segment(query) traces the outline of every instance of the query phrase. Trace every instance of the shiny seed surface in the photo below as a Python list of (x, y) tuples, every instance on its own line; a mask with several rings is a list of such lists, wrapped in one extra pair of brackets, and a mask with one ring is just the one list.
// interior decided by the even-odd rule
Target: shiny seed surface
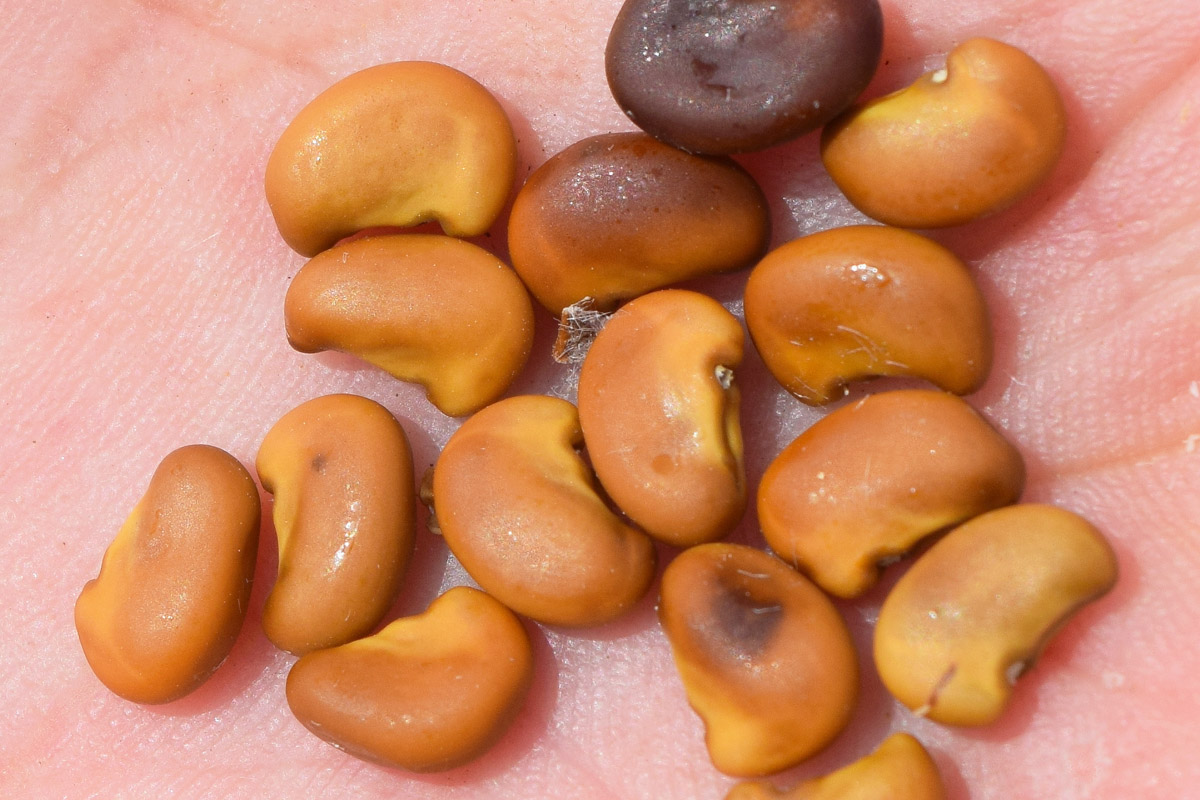
[(802, 433), (771, 462), (759, 485), (757, 499), (759, 521), (768, 544), (782, 558), (803, 571), (825, 590), (843, 598), (855, 597), (875, 585), (882, 564), (898, 559), (926, 536), (984, 512), (1017, 501), (1024, 485), (1025, 470), (1020, 453), (965, 401), (940, 391), (904, 390), (874, 394), (831, 412)]
[(536, 298), (554, 314), (589, 296), (599, 309), (611, 309), (620, 301), (690, 278), (749, 267), (765, 252), (771, 231), (766, 200), (753, 178), (731, 159), (695, 157), (640, 133), (618, 133), (591, 137), (566, 148), (535, 171), (517, 195), (509, 222), (509, 246), (513, 265)]
[(312, 652), (298, 660), (287, 677), (287, 701), (295, 717), (314, 734), (360, 759), (416, 772), (433, 772), (460, 766), (484, 754), (501, 736), (521, 708), (533, 675), (533, 657), (528, 635), (513, 613), (485, 593), (468, 587), (454, 587), (433, 602), (423, 614), (394, 621), (376, 635), (334, 648)]
[(949, 250), (927, 238), (896, 228), (865, 225), (832, 229), (793, 240), (772, 251), (753, 269), (745, 291), (745, 318), (753, 340), (773, 376), (792, 394), (808, 404), (824, 404), (843, 397), (846, 384), (876, 376), (919, 377), (956, 394), (969, 394), (982, 386), (991, 368), (993, 349), (987, 307), (967, 267)]
[(279, 550), (278, 578), (266, 600), (262, 621), (267, 637), (279, 648), (299, 654), (348, 642), (368, 633), (382, 619), (397, 595), (413, 548), (415, 529), (415, 496), (412, 457), (405, 431), (385, 407), (363, 397), (342, 394), (315, 398), (286, 413), (268, 432), (258, 452), (257, 469), (263, 487), (274, 495), (273, 515)]
[(433, 502), (438, 524), (450, 550), (479, 585), (516, 612), (543, 623), (567, 626), (594, 626), (613, 620), (630, 609), (645, 593), (654, 575), (655, 553), (649, 537), (623, 523), (596, 493), (594, 477), (578, 451), (583, 442), (575, 407), (563, 399), (541, 396), (519, 396), (500, 401), (469, 418), (449, 440), (436, 464), (433, 479)]
[(1063, 149), (1067, 119), (1062, 100), (1050, 76), (1033, 58), (1016, 48), (991, 39), (977, 38), (965, 41), (949, 53), (945, 67), (922, 76), (911, 86), (853, 109), (832, 122), (823, 133), (821, 152), (826, 169), (851, 203), (868, 216), (892, 225), (921, 228), (957, 225), (1003, 210), (1030, 192), (1050, 174)]
[(797, 764), (825, 747), (847, 725), (857, 700), (858, 670), (855, 651), (842, 617), (817, 587), (777, 558), (744, 545), (710, 543), (687, 549), (673, 560), (663, 575), (659, 616), (690, 704), (705, 723), (707, 748), (716, 768), (728, 774), (746, 777), (763, 776)]
[(499, 397), (523, 369), (532, 345), (534, 325), (532, 303), (514, 271), (484, 249), (446, 236), (412, 235), (369, 237), (329, 249), (307, 263), (294, 278), (285, 297), (284, 314), (289, 343), (302, 353), (336, 350), (353, 354), (402, 380), (421, 384), (436, 408), (453, 417), (469, 414)]
[(878, 63), (882, 45), (882, 16), (877, 0), (742, 0), (738, 2), (662, 2), (658, 0), (627, 0), (618, 15), (606, 46), (606, 72), (615, 100), (634, 123), (661, 140), (696, 153), (732, 153), (763, 149), (817, 129), (852, 103), (868, 84)]
[(685, 290), (663, 290), (635, 299), (618, 311), (596, 337), (583, 363), (578, 384), (579, 416), (592, 465), (607, 494), (641, 528), (660, 541), (683, 547), (717, 539), (729, 532), (741, 518), (747, 505), (740, 416), (740, 394), (733, 375), (742, 362), (744, 334), (737, 319), (712, 298)]
[(75, 626), (85, 655), (94, 673), (111, 691), (128, 700), (148, 704), (166, 703), (184, 696), (206, 681), (229, 655), (245, 618), (253, 578), (259, 532), (260, 510), (258, 492), (248, 472), (234, 457), (215, 447), (194, 444), (168, 454), (156, 469), (147, 489), (105, 553), (99, 576), (86, 584), (75, 603)]
[(726, 800), (945, 800), (946, 793), (938, 767), (920, 742), (908, 734), (896, 733), (890, 736), (872, 753), (827, 775), (804, 781), (787, 791), (779, 791), (766, 782), (745, 782), (737, 784), (726, 796)]
[(879, 675), (892, 695), (918, 714), (951, 725), (985, 725), (997, 719), (1008, 705), (1015, 679), (1031, 665), (1048, 641), (1077, 609), (1106, 593), (1117, 580), (1117, 563), (1111, 547), (1093, 526), (1077, 515), (1052, 505), (1026, 504), (995, 510), (972, 520), (950, 532), (919, 559), (892, 589), (881, 608), (875, 631), (874, 656)]
[(482, 85), (455, 69), (429, 62), (399, 62), (371, 67), (337, 82), (301, 110), (281, 135), (266, 165), (265, 192), (281, 236), (296, 252), (311, 257), (358, 231), (379, 226), (408, 226), (436, 220), (450, 236), (483, 235), (497, 217), (512, 189), (516, 162), (516, 145), (511, 125), (502, 107)]

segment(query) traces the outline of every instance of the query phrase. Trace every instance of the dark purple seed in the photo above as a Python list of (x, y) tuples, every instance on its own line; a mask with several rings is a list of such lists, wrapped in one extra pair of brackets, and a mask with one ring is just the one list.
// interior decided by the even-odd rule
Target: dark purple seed
[(877, 0), (626, 0), (612, 29), (605, 56), (609, 85), (619, 105), (637, 125), (660, 140), (696, 153), (721, 154), (759, 150), (816, 130), (850, 105), (868, 84), (879, 61), (882, 44), (882, 16)]

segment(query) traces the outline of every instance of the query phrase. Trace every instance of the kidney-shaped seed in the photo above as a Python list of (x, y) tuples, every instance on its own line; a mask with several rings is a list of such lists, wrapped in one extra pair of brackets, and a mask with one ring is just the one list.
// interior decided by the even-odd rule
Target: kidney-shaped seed
[(579, 416), (591, 462), (604, 489), (619, 507), (651, 536), (674, 546), (688, 546), (720, 538), (735, 526), (745, 511), (746, 495), (738, 394), (733, 372), (742, 361), (744, 335), (739, 322), (714, 299), (686, 290), (664, 290), (640, 297), (618, 311), (598, 335), (583, 362), (578, 385)]
[(726, 796), (726, 800), (945, 800), (946, 794), (940, 773), (934, 761), (917, 739), (905, 733), (895, 733), (888, 737), (873, 753), (829, 774), (802, 782), (788, 791), (781, 792), (764, 782), (745, 782), (737, 784)]
[(695, 153), (729, 153), (763, 149), (816, 129), (851, 104), (868, 84), (877, 66), (882, 46), (882, 15), (877, 0), (742, 0), (738, 2), (662, 2), (658, 0), (626, 0), (615, 22), (606, 49), (606, 74), (615, 99), (631, 120), (655, 137)]
[(136, 703), (166, 703), (186, 695), (205, 681), (228, 656), (244, 620), (253, 578), (259, 532), (260, 510), (257, 488), (244, 467), (230, 455), (215, 447), (193, 444), (170, 453), (158, 466), (146, 491), (105, 553), (99, 577), (86, 583), (75, 605), (75, 624), (85, 656), (98, 678), (113, 692)]
[(383, 618), (399, 589), (414, 544), (415, 496), (411, 451), (404, 430), (386, 408), (368, 399), (351, 395), (329, 395), (308, 401), (283, 416), (266, 435), (257, 455), (257, 469), (264, 488), (275, 495), (273, 515), (279, 546), (279, 575), (263, 609), (263, 627), (269, 639), (280, 648), (297, 654), (345, 643), (368, 633)]
[(570, 626), (599, 625), (624, 613), (644, 594), (654, 574), (655, 553), (647, 536), (623, 523), (596, 494), (592, 475), (577, 451), (583, 441), (575, 407), (563, 399), (540, 396), (521, 396), (499, 401), (468, 419), (448, 441), (434, 468), (433, 501), (438, 525), (451, 551), (478, 584), (513, 610), (542, 623)]
[(769, 241), (770, 223), (765, 197), (753, 179), (731, 159), (692, 156), (637, 132), (595, 136), (570, 146), (536, 170), (516, 197), (509, 223), (509, 246), (513, 265), (536, 298), (555, 314), (589, 296), (599, 309), (610, 309), (619, 301), (690, 278), (748, 267), (763, 254)]
[(1015, 679), (1032, 663), (1050, 638), (1077, 609), (1107, 592), (1116, 581), (1117, 564), (1110, 546), (1093, 526), (1073, 513), (1052, 506), (1029, 504), (994, 510), (951, 531), (918, 560), (893, 588), (882, 606), (875, 631), (875, 662), (883, 683), (895, 697), (918, 714), (952, 725), (983, 725), (994, 721), (1007, 706)]
[(283, 239), (300, 254), (311, 257), (349, 235), (370, 227), (405, 226), (436, 220), (449, 235), (470, 236), (485, 233), (499, 213), (513, 186), (517, 151), (510, 122), (496, 99), (475, 80), (447, 66), (424, 62), (400, 62), (371, 67), (339, 81), (303, 108), (282, 134), (267, 163), (265, 185), (267, 198)]
[(706, 725), (706, 744), (715, 767), (728, 774), (749, 777), (763, 776), (797, 764), (826, 746), (847, 725), (857, 699), (858, 671), (855, 650), (843, 620), (826, 596), (804, 577), (773, 556), (743, 545), (712, 543), (685, 550), (667, 567), (662, 582), (659, 616), (690, 704)]
[(950, 52), (945, 68), (927, 74), (905, 89), (851, 110), (825, 128), (821, 147), (824, 166), (848, 199), (866, 215), (895, 226), (926, 228), (960, 224), (999, 211), (1015, 203), (1045, 179), (1059, 158), (1065, 138), (1065, 109), (1053, 81), (1036, 61), (1017, 48), (986, 38), (972, 38)]
[(285, 323), (290, 344), (302, 352), (337, 350), (353, 354), (399, 378), (424, 386), (431, 402), (449, 416), (469, 414), (500, 396), (523, 368), (533, 342), (533, 310), (527, 293), (514, 271), (491, 254), (471, 244), (448, 237), (416, 234), (365, 238), (333, 248), (310, 260), (295, 277), (285, 297)]
[(519, 711), (533, 677), (533, 656), (527, 633), (512, 612), (487, 594), (468, 587), (454, 587), (433, 602), (423, 614), (394, 621), (376, 635), (331, 649), (312, 652), (297, 661), (288, 676), (286, 694), (292, 712), (312, 733), (360, 759), (412, 771), (425, 772), (449, 769), (477, 758), (497, 741)]
[(896, 560), (927, 535), (989, 510), (1016, 502), (1023, 488), (1025, 471), (1019, 452), (963, 400), (939, 391), (905, 390), (875, 394), (834, 411), (803, 432), (768, 466), (757, 491), (758, 518), (767, 542), (778, 555), (806, 573), (825, 590), (845, 598), (858, 596), (876, 583), (881, 564)]
[(985, 382), (992, 362), (992, 342), (986, 305), (967, 267), (945, 247), (915, 233), (882, 226), (852, 226), (828, 230), (794, 240), (770, 252), (752, 271), (745, 292), (745, 318), (754, 343), (773, 375), (789, 392), (808, 404), (823, 404), (843, 397), (846, 383), (876, 376), (917, 376), (958, 395), (973, 392)]

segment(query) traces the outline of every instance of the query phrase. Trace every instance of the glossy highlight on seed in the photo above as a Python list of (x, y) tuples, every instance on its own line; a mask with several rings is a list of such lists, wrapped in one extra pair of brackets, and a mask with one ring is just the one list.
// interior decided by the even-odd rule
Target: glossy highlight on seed
[(314, 734), (355, 757), (383, 765), (418, 772), (443, 771), (473, 761), (495, 744), (520, 710), (533, 677), (533, 655), (527, 633), (513, 613), (487, 594), (468, 587), (454, 587), (433, 602), (423, 614), (397, 620), (375, 635), (334, 648), (312, 652), (300, 659), (287, 676), (287, 701), (295, 717)]
[(440, 64), (413, 61), (378, 65), (354, 74), (334, 84), (301, 110), (282, 134), (266, 164), (265, 193), (283, 239), (301, 255), (311, 257), (353, 233), (377, 226), (409, 226), (437, 220), (447, 234), (460, 237), (484, 234), (500, 212), (511, 191), (516, 169), (516, 145), (511, 125), (502, 107), (482, 85), (457, 70)]
[(1070, 512), (1050, 505), (1026, 504), (991, 511), (954, 529), (923, 555), (892, 589), (881, 608), (875, 631), (874, 658), (880, 677), (890, 693), (916, 713), (945, 724), (976, 726), (994, 722), (1007, 707), (1016, 679), (1027, 670), (1051, 638), (1079, 608), (1108, 592), (1117, 580), (1117, 562), (1110, 545), (1089, 522)]
[(882, 16), (877, 0), (740, 0), (736, 2), (662, 2), (658, 0), (625, 0), (609, 36), (605, 57), (607, 78), (616, 102), (635, 124), (662, 141), (695, 153), (724, 154), (764, 149), (819, 128), (852, 103), (868, 84), (878, 63), (882, 46)]
[(610, 310), (620, 301), (690, 278), (749, 267), (765, 252), (771, 231), (766, 198), (751, 176), (731, 159), (695, 157), (638, 132), (595, 136), (572, 145), (538, 168), (518, 193), (509, 222), (509, 247), (513, 265), (539, 302), (555, 314), (587, 297), (597, 309)]
[(518, 396), (497, 402), (468, 419), (448, 441), (435, 466), (432, 483), (434, 509), (438, 526), (451, 552), (480, 586), (517, 613), (547, 624), (577, 627), (599, 625), (623, 615), (644, 595), (654, 575), (655, 552), (650, 539), (618, 518), (597, 494), (593, 475), (578, 451), (584, 444), (575, 407), (565, 400), (546, 396)]
[(1005, 209), (1029, 193), (1049, 175), (1063, 150), (1067, 116), (1059, 93), (1048, 73), (1031, 57), (1015, 47), (984, 37), (964, 41), (950, 52), (944, 68), (928, 73), (907, 88), (856, 107), (832, 122), (823, 133), (821, 151), (826, 169), (847, 198), (866, 215), (889, 224), (903, 227), (930, 228), (961, 224)]
[(673, 560), (663, 575), (659, 616), (690, 704), (705, 723), (708, 751), (716, 768), (733, 776), (759, 777), (793, 766), (824, 748), (847, 725), (857, 701), (858, 673), (856, 653), (845, 624), (835, 607), (817, 587), (774, 556), (743, 545), (712, 543), (687, 549)]
[(819, 406), (843, 397), (848, 383), (879, 376), (917, 377), (955, 394), (968, 394), (981, 388), (991, 370), (993, 347), (988, 312), (983, 298), (968, 268), (948, 249), (915, 233), (885, 226), (865, 225), (836, 228), (799, 238), (774, 249), (752, 270), (744, 295), (745, 319), (755, 345), (772, 374), (787, 390), (803, 402)]
[(334, 350), (351, 353), (401, 379), (424, 386), (431, 403), (451, 417), (472, 413), (500, 396), (523, 369), (532, 346), (534, 327), (532, 303), (517, 274), (501, 260), (473, 244), (444, 236), (410, 234), (364, 238), (329, 249), (308, 262), (295, 276), (285, 296), (284, 313), (288, 340), (295, 349), (306, 353)]
[(85, 584), (75, 605), (75, 626), (85, 655), (96, 676), (114, 693), (133, 702), (156, 705), (181, 698), (205, 682), (227, 657), (240, 631), (248, 607), (259, 538), (260, 505), (257, 489), (245, 468), (229, 454), (212, 446), (190, 445), (168, 454), (156, 469), (149, 486), (106, 551), (99, 576)]
[(743, 356), (744, 334), (736, 318), (713, 299), (689, 290), (662, 290), (637, 298), (620, 309), (597, 335), (584, 360), (578, 383), (579, 417), (591, 462), (604, 489), (621, 510), (654, 538), (674, 546), (685, 547), (722, 538), (740, 521), (746, 507), (746, 486), (740, 418), (740, 393), (734, 378)]
[(758, 487), (757, 502), (759, 522), (768, 543), (778, 556), (798, 568), (829, 593), (845, 598), (857, 597), (875, 584), (883, 564), (897, 560), (927, 536), (989, 510), (1018, 501), (1026, 474), (1020, 453), (965, 401), (941, 391), (903, 390), (875, 394), (838, 409), (808, 427), (770, 463)]
[(767, 782), (743, 782), (736, 785), (726, 796), (725, 800), (946, 800), (946, 791), (936, 764), (918, 740), (906, 733), (895, 733), (890, 736), (872, 753), (842, 768), (823, 776), (804, 781), (787, 791), (778, 791)]
[(315, 398), (286, 413), (267, 433), (257, 455), (257, 468), (263, 487), (274, 495), (273, 515), (279, 546), (278, 578), (265, 603), (262, 620), (267, 637), (279, 648), (298, 654), (338, 645), (365, 635), (382, 619), (398, 594), (413, 546), (415, 533), (415, 497), (412, 456), (405, 431), (386, 408), (367, 398), (343, 394)]

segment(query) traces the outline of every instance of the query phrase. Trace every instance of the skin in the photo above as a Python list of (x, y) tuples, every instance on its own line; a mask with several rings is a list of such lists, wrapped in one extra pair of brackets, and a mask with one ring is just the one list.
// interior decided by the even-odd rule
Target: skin
[[(516, 113), (521, 174), (586, 134), (629, 128), (604, 85), (602, 50), (616, 0), (453, 5), (417, 0), (341, 7), (276, 3), (28, 6), (5, 21), (0, 158), (0, 334), (5, 427), (0, 468), (0, 707), (0, 794), (7, 796), (258, 797), (716, 798), (732, 783), (712, 769), (648, 599), (627, 619), (591, 633), (532, 629), (537, 664), (528, 706), (496, 749), (474, 766), (420, 779), (353, 760), (310, 735), (287, 711), (283, 680), (294, 658), (272, 648), (257, 627), (275, 558), (267, 528), (246, 626), (226, 666), (194, 694), (168, 707), (138, 708), (108, 693), (88, 670), (70, 621), (74, 599), (165, 453), (191, 441), (220, 445), (249, 465), (263, 434), (286, 410), (318, 394), (349, 390), (379, 400), (397, 415), (412, 438), (419, 475), (456, 424), (427, 405), (422, 392), (338, 355), (298, 355), (285, 343), (281, 308), (289, 278), (304, 261), (277, 237), (263, 196), (261, 173), (274, 140), (297, 109), (335, 80), (361, 67), (398, 58), (442, 59), (483, 81)], [(1041, 59), (1063, 88), (1071, 121), (1065, 158), (1043, 189), (997, 218), (937, 234), (977, 271), (996, 326), (997, 364), (986, 387), (972, 398), (1021, 449), (1031, 471), (1026, 499), (1061, 503), (1091, 520), (1111, 539), (1121, 564), (1121, 582), (1050, 645), (998, 725), (978, 731), (946, 730), (898, 708), (865, 668), (860, 714), (834, 746), (777, 783), (830, 771), (874, 749), (890, 730), (911, 730), (931, 749), (955, 799), (1187, 797), (1200, 779), (1200, 697), (1190, 689), (1200, 648), (1193, 603), (1200, 556), (1200, 200), (1200, 23), (1191, 0), (1136, 4), (1102, 0), (885, 3), (885, 66), (869, 91), (878, 94), (907, 84), (962, 38), (983, 34), (1018, 43)], [(821, 173), (814, 136), (745, 161), (773, 203), (776, 242), (831, 225), (862, 221)], [(753, 358), (741, 371), (750, 481), (755, 482), (772, 455), (821, 413), (786, 396)], [(440, 588), (465, 581), (438, 541), (421, 531), (411, 580), (392, 614), (422, 610)], [(532, 365), (513, 391), (567, 391), (569, 371), (548, 362), (550, 322), (542, 312)], [(861, 645), (883, 588), (844, 610)], [(727, 301), (738, 297), (744, 272), (703, 284)], [(751, 512), (732, 540), (760, 543)]]

